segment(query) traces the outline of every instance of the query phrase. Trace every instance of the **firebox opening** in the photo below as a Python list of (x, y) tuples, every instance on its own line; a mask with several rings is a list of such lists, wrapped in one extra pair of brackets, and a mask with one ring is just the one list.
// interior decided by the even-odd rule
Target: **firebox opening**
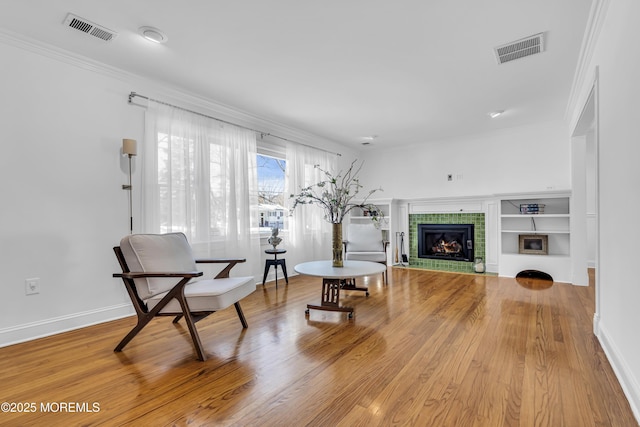
[(472, 261), (474, 256), (474, 224), (418, 224), (418, 257), (444, 260), (465, 261)]

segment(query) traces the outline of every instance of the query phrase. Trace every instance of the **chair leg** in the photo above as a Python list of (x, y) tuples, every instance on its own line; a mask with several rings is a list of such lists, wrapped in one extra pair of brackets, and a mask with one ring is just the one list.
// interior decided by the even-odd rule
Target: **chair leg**
[(206, 356), (201, 342), (193, 320), (190, 315), (185, 315), (185, 320), (188, 326), (197, 355), (198, 360), (202, 361), (206, 361)]
[(148, 315), (140, 315), (139, 313), (137, 323), (135, 327), (131, 329), (131, 331), (121, 340), (119, 344), (115, 347), (114, 352), (120, 352), (149, 322), (154, 316)]
[(179, 320), (184, 316), (180, 315), (177, 315), (172, 322), (173, 324), (174, 322), (174, 324), (179, 322)]
[(183, 294), (175, 297), (179, 302), (183, 311), (183, 316), (187, 325), (194, 345), (198, 360), (202, 361), (206, 361), (206, 356), (195, 325), (195, 323), (189, 311), (188, 305)]
[(248, 328), (248, 325), (242, 310), (239, 302), (236, 302), (234, 305), (236, 309), (238, 315), (242, 324), (243, 328)]

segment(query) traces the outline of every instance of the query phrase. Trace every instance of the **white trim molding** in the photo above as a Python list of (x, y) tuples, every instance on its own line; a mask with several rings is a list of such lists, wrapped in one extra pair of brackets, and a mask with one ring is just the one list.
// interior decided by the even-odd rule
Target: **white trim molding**
[(614, 345), (614, 341), (610, 339), (606, 329), (602, 325), (599, 318), (594, 315), (594, 330), (598, 339), (615, 374), (627, 399), (636, 420), (640, 420), (640, 385), (636, 382), (632, 373), (627, 363), (622, 356), (618, 348)]
[(133, 308), (130, 303), (126, 303), (107, 307), (101, 308), (43, 320), (15, 326), (7, 328), (0, 329), (0, 347), (4, 347), (73, 330), (79, 329), (93, 325), (110, 321), (134, 315)]
[[(334, 151), (341, 151), (346, 155), (354, 155), (355, 151), (341, 145), (335, 141), (250, 113), (169, 84), (159, 80), (154, 80), (92, 59), (16, 33), (5, 29), (0, 29), (0, 43), (15, 47), (118, 80), (131, 84), (131, 91), (143, 93), (150, 96), (165, 99), (170, 103), (174, 103), (199, 112), (213, 115), (223, 120), (231, 121), (239, 125), (258, 128), (261, 132), (277, 134), (303, 143), (325, 148)], [(123, 103), (127, 102), (127, 98), (123, 97)], [(145, 106), (135, 102), (134, 105)]]
[[(577, 106), (586, 104), (586, 100), (579, 102), (581, 91), (584, 85), (589, 71), (588, 67), (591, 62), (600, 31), (605, 19), (609, 4), (611, 0), (594, 0), (591, 8), (588, 22), (585, 31), (571, 90), (565, 114), (566, 119), (573, 125), (577, 122), (578, 117), (573, 117)], [(572, 126), (572, 129), (576, 126)]]

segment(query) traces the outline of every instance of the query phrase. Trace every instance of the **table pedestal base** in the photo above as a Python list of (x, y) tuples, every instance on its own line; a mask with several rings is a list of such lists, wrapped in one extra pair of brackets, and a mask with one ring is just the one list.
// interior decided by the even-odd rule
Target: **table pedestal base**
[(319, 305), (312, 304), (308, 304), (305, 313), (308, 317), (310, 309), (344, 312), (348, 313), (349, 318), (353, 318), (354, 308), (350, 307), (341, 306), (339, 299), (341, 290), (352, 290), (365, 291), (367, 298), (369, 294), (367, 287), (357, 287), (355, 283), (355, 278), (373, 275), (382, 273), (386, 270), (386, 266), (382, 264), (368, 261), (345, 260), (343, 266), (339, 268), (334, 267), (331, 260), (323, 260), (302, 263), (295, 266), (294, 270), (300, 274), (323, 278), (321, 302)]
[(354, 307), (349, 307), (341, 306), (339, 302), (340, 294), (340, 290), (354, 290), (365, 291), (367, 296), (369, 296), (368, 288), (356, 287), (354, 279), (343, 279), (323, 278), (322, 297), (320, 305), (308, 304), (304, 314), (309, 315), (309, 309), (315, 309), (329, 311), (347, 312), (349, 318), (353, 318)]
[(366, 296), (368, 297), (369, 295), (368, 288), (366, 287), (357, 287), (355, 284), (355, 278), (350, 278), (352, 279), (341, 279), (342, 281), (341, 285), (341, 289), (346, 290), (351, 290), (364, 291)]

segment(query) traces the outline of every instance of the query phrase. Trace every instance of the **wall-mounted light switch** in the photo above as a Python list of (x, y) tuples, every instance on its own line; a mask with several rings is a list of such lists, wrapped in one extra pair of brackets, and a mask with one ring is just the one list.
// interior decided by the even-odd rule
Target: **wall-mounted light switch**
[(31, 278), (25, 280), (25, 291), (26, 295), (30, 295), (39, 294), (40, 290), (40, 287), (39, 278)]
[(447, 177), (447, 181), (453, 181), (453, 176), (452, 174), (448, 174)]

